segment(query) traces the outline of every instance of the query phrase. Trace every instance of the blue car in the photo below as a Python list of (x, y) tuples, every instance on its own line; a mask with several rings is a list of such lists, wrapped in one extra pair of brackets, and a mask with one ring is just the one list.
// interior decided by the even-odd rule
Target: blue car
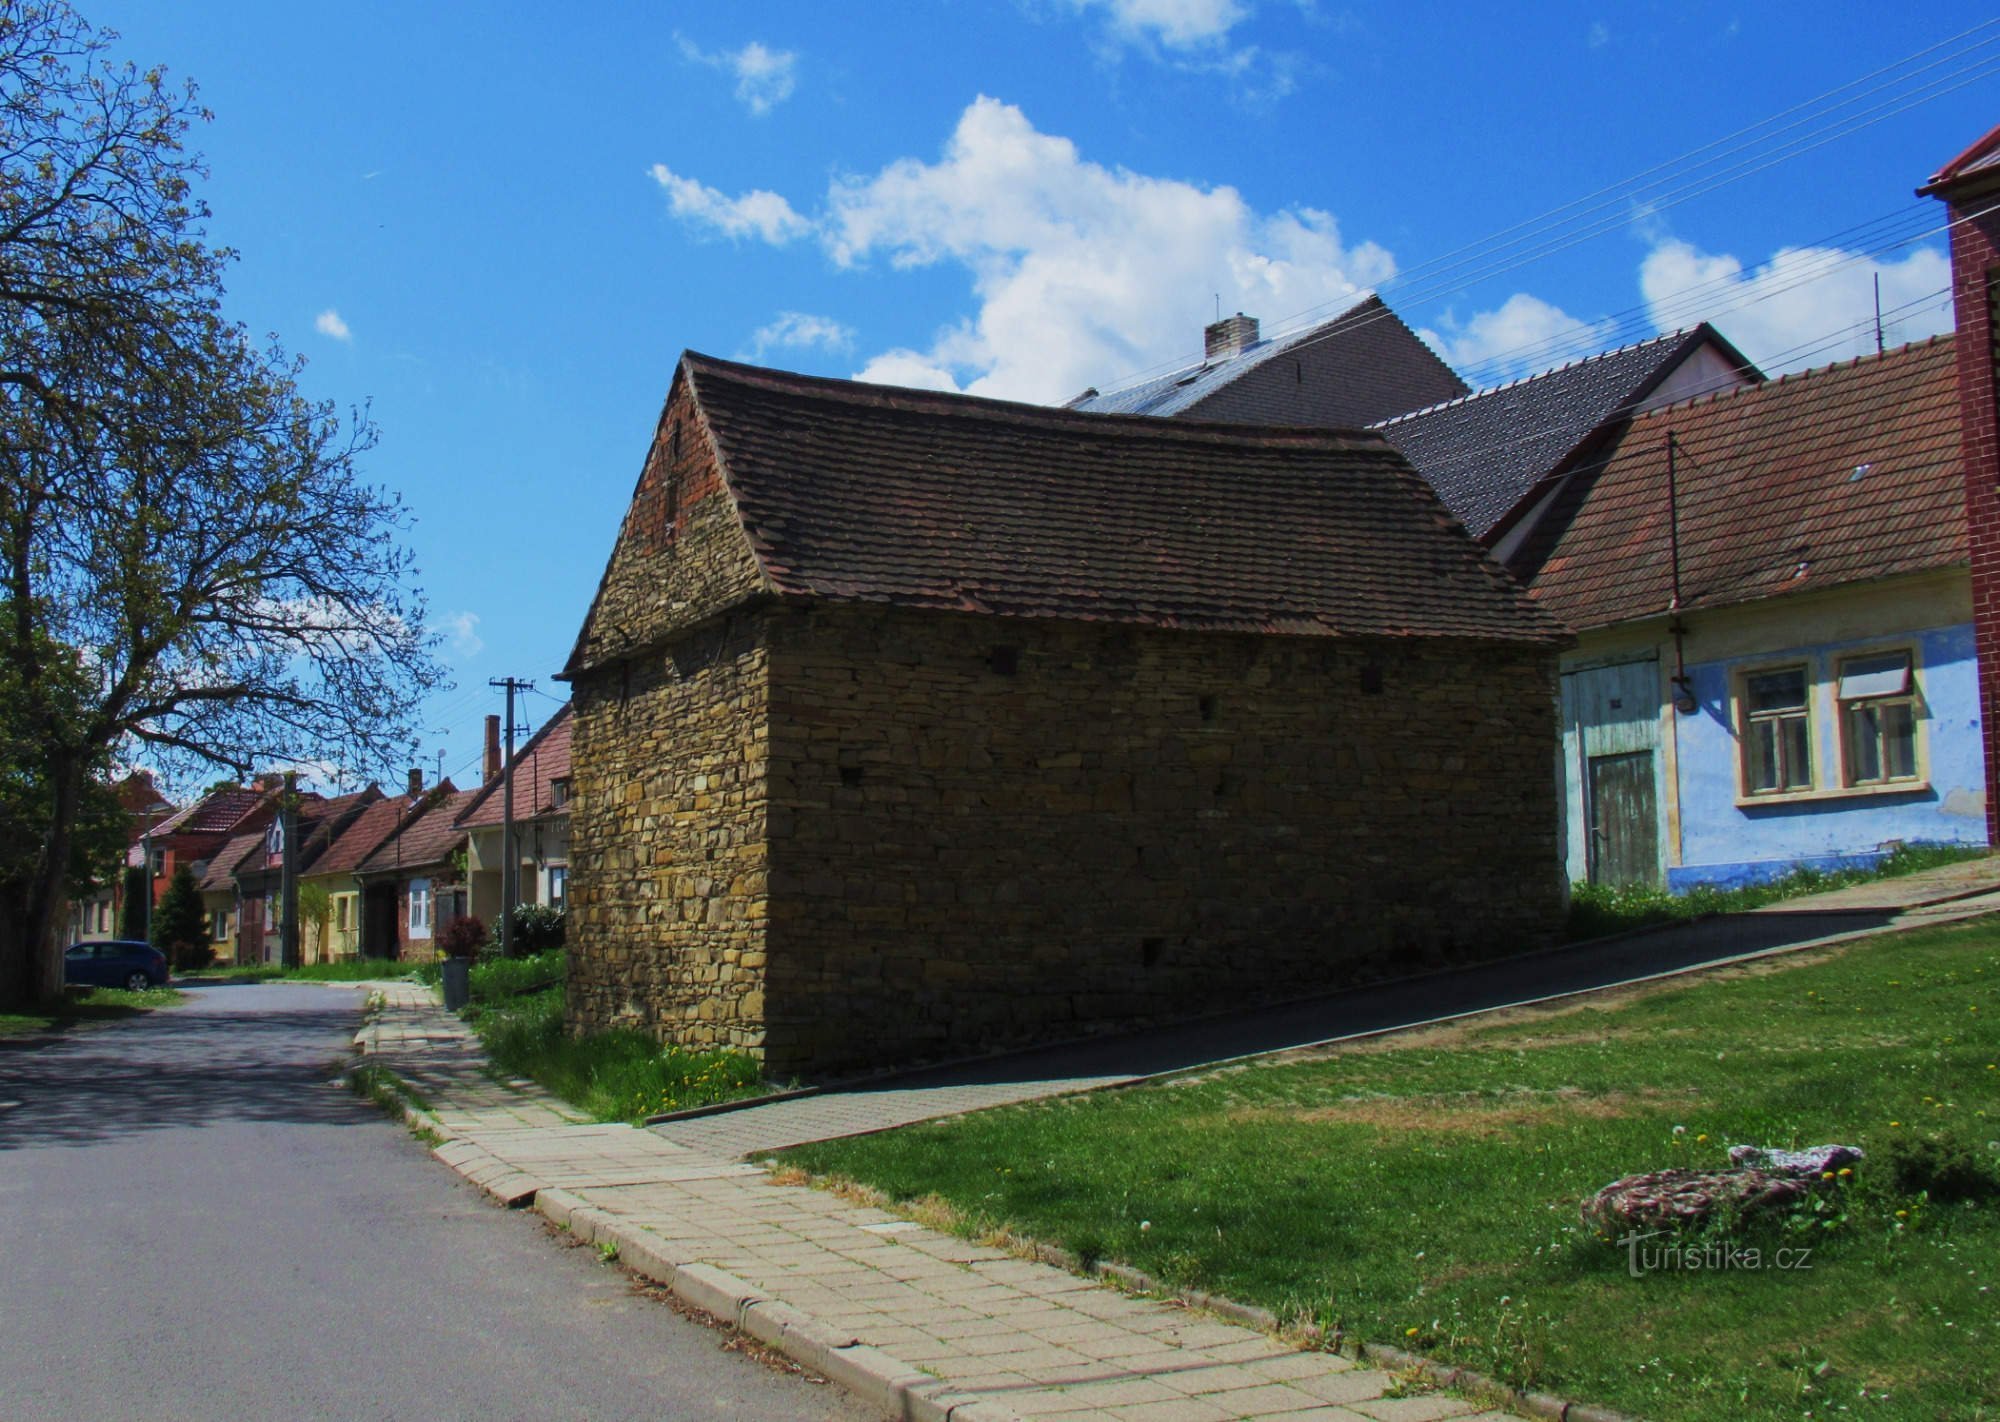
[(166, 985), (169, 974), (165, 954), (145, 942), (110, 940), (77, 943), (66, 949), (64, 979), (66, 984), (120, 988), (138, 991)]

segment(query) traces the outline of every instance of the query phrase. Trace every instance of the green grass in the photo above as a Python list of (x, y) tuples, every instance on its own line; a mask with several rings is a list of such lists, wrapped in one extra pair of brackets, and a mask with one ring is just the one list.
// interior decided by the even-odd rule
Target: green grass
[(1577, 941), (1719, 913), (1744, 912), (1800, 896), (1891, 878), (1987, 856), (1988, 849), (1946, 845), (1900, 845), (1872, 868), (1824, 871), (1803, 867), (1770, 882), (1727, 889), (1699, 886), (1679, 895), (1650, 885), (1613, 887), (1585, 884), (1573, 885), (1567, 928), (1568, 939)]
[(664, 1046), (641, 1032), (621, 1030), (575, 1037), (564, 1030), (562, 982), (566, 957), (561, 949), (527, 958), (489, 960), (473, 967), (470, 986), (473, 1002), (466, 1012), (495, 1066), (505, 1074), (528, 1077), (601, 1121), (637, 1121), (654, 1114), (766, 1093), (757, 1062), (740, 1052), (695, 1052)]
[(290, 969), (274, 964), (220, 965), (176, 975), (176, 981), (233, 983), (277, 981), (330, 982), (372, 981), (407, 977), (413, 974), (413, 966), (391, 959), (365, 959), (309, 964)]
[(182, 1001), (182, 994), (170, 988), (151, 989), (135, 992), (122, 989), (73, 987), (66, 989), (63, 999), (27, 1013), (0, 1014), (0, 1037), (31, 1035), (83, 1022), (121, 1019)]
[[(931, 1200), (972, 1235), (1001, 1229), (1131, 1264), (1171, 1283), (1199, 1287), (1538, 1387), (1661, 1420), (1814, 1417), (2000, 1419), (2000, 1202), (1951, 1203), (1908, 1195), (1890, 1167), (1901, 1141), (1942, 1137), (1970, 1147), (1992, 1177), (2000, 1142), (2000, 919), (1885, 937), (1683, 981), (1385, 1039), (1308, 1061), (1255, 1064), (1147, 1087), (1002, 1110), (789, 1152), (788, 1163), (870, 1184), (898, 1201)], [(1722, 1166), (1736, 1142), (1778, 1145), (1847, 1142), (1870, 1152), (1851, 1181), (1830, 1186), (1827, 1207), (1752, 1237), (1764, 1248), (1812, 1246), (1810, 1269), (1627, 1274), (1625, 1253), (1582, 1228), (1577, 1204), (1616, 1176), (1673, 1165)]]

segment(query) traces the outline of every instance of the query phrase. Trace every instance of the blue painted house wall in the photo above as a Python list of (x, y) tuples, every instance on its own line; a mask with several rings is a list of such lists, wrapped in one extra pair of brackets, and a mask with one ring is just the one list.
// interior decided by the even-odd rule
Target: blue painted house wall
[[(1765, 651), (1689, 665), (1697, 712), (1674, 717), (1679, 852), (1665, 870), (1668, 887), (1678, 891), (1700, 884), (1735, 885), (1777, 877), (1800, 865), (1829, 868), (1871, 864), (1894, 842), (1985, 844), (1983, 743), (1972, 624), (1964, 622), (1904, 634)], [(1741, 671), (1778, 662), (1806, 663), (1812, 692), (1811, 732), (1816, 784), (1837, 782), (1840, 752), (1838, 714), (1834, 693), (1839, 658), (1883, 646), (1885, 641), (1913, 647), (1922, 700), (1918, 736), (1928, 775), (1919, 787), (1861, 792), (1831, 787), (1769, 803), (1746, 803), (1739, 795), (1740, 748), (1732, 694)]]

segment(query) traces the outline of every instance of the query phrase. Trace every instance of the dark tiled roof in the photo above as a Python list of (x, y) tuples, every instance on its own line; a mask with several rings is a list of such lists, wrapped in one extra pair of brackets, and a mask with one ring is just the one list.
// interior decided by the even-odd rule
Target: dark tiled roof
[(503, 789), (506, 774), (514, 776), (514, 813), (517, 820), (567, 812), (567, 808), (553, 805), (550, 781), (570, 778), (571, 706), (567, 703), (526, 743), (517, 750), (511, 766), (504, 776), (477, 790), (458, 820), (461, 827), (468, 828), (502, 825), (505, 817)]
[(235, 827), (246, 815), (258, 808), (269, 793), (260, 789), (244, 787), (225, 787), (211, 792), (154, 828), (154, 838), (171, 833), (224, 833)]
[(1515, 566), (1530, 577), (1535, 598), (1575, 628), (1595, 627), (1666, 612), (1671, 596), (1666, 439), (1674, 434), (1683, 609), (1715, 607), (1968, 561), (1954, 349), (1949, 336), (1638, 416), (1596, 466), (1579, 471), (1532, 536)]
[(782, 596), (1007, 616), (1107, 621), (1173, 628), (1339, 636), (1434, 636), (1553, 642), (1566, 635), (1456, 525), (1422, 480), (1377, 434), (1261, 428), (1085, 413), (771, 372), (687, 353), (682, 366), (720, 454), (725, 481), (771, 589)]
[(1376, 427), (1410, 460), (1475, 536), (1483, 537), (1541, 481), (1559, 469), (1600, 430), (1628, 412), (1701, 343), (1719, 339), (1706, 325), (1583, 359), (1549, 372), (1383, 422)]
[(231, 837), (210, 859), (199, 886), (204, 892), (228, 890), (232, 888), (236, 874), (246, 861), (255, 858), (261, 865), (261, 852), (265, 839), (265, 830), (260, 828)]
[(314, 876), (351, 872), (383, 843), (414, 804), (408, 796), (399, 796), (375, 800), (347, 825), (313, 864), (309, 873)]
[(447, 780), (431, 792), (429, 802), (398, 834), (392, 835), (355, 868), (356, 874), (413, 871), (445, 863), (465, 842), (466, 834), (455, 822), (478, 791), (456, 791)]
[[(1243, 350), (1103, 393), (1088, 392), (1069, 402), (1068, 408), (1089, 412), (1183, 416), (1243, 423), (1356, 427), (1464, 394), (1467, 386), (1377, 297), (1371, 295), (1330, 320), (1258, 341)], [(1279, 357), (1294, 357), (1302, 365), (1297, 380), (1293, 376), (1293, 362), (1277, 365)], [(1314, 365), (1313, 379), (1306, 378), (1303, 363)]]

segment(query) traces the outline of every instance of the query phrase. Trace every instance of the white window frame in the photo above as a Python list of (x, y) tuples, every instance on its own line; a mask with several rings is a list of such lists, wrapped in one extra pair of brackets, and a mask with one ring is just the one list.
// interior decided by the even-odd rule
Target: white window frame
[[(1834, 659), (1831, 686), (1837, 722), (1842, 784), (1855, 790), (1917, 788), (1927, 780), (1922, 729), (1924, 719), (1919, 660), (1915, 647), (1895, 645), (1843, 653)], [(1903, 708), (1907, 713), (1908, 770), (1901, 773), (1889, 773), (1886, 754), (1879, 759), (1882, 773), (1866, 777), (1857, 772), (1851, 709), (1866, 706)], [(1903, 688), (1870, 695), (1841, 696), (1850, 671), (1862, 663), (1886, 661), (1899, 656), (1904, 662)]]
[(548, 886), (547, 901), (550, 907), (566, 910), (567, 900), (567, 865), (553, 865), (548, 868), (547, 873)]
[(427, 878), (414, 878), (409, 881), (406, 926), (409, 939), (429, 939), (432, 935), (433, 898), (431, 880)]

